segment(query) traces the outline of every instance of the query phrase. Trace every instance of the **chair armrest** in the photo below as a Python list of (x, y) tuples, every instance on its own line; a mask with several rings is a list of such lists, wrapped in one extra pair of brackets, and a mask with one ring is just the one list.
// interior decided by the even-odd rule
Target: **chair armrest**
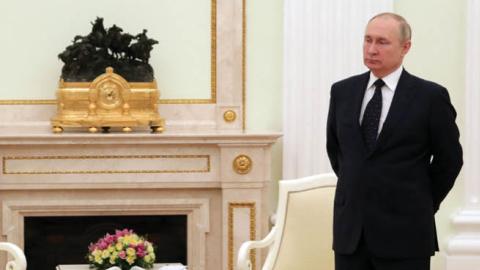
[(275, 235), (277, 230), (275, 226), (274, 226), (269, 233), (264, 239), (257, 241), (247, 241), (242, 244), (238, 252), (237, 266), (237, 270), (251, 270), (252, 268), (250, 258), (250, 254), (249, 252), (251, 249), (262, 248), (270, 246), (273, 242), (275, 238)]
[(8, 251), (9, 255), (13, 256), (14, 260), (8, 261), (5, 269), (20, 270), (25, 270), (27, 266), (26, 258), (24, 252), (16, 245), (12, 243), (6, 242), (0, 242), (0, 250), (4, 251)]

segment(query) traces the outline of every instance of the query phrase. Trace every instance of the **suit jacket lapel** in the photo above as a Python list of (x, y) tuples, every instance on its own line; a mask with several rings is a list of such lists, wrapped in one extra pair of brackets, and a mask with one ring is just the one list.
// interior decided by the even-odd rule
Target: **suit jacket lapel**
[(414, 93), (413, 88), (413, 83), (412, 76), (407, 71), (403, 70), (393, 97), (391, 105), (388, 114), (378, 138), (376, 145), (371, 154), (379, 150), (393, 133), (396, 126), (398, 122), (402, 117), (405, 112), (408, 111), (409, 105), (412, 99)]

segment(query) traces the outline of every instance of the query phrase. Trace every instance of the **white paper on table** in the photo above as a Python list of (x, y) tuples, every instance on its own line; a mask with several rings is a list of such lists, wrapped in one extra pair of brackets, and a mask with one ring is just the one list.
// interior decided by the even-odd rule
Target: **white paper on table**
[(160, 267), (159, 270), (186, 270), (186, 267), (182, 265), (167, 265)]

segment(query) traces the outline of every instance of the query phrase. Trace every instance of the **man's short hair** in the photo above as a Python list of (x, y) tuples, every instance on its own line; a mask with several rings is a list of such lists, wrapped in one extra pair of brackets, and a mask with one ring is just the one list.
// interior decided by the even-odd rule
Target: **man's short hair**
[(411, 40), (412, 33), (410, 25), (408, 23), (405, 18), (395, 13), (388, 12), (384, 12), (376, 15), (369, 20), (369, 22), (377, 18), (388, 17), (386, 18), (391, 18), (395, 20), (399, 23), (400, 31), (400, 35), (401, 41), (404, 41)]

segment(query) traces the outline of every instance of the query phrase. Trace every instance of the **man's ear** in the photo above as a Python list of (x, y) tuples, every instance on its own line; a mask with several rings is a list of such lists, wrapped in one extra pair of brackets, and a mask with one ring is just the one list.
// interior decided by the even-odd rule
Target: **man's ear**
[(405, 56), (407, 54), (411, 47), (411, 40), (408, 40), (404, 42), (402, 46), (402, 55)]

